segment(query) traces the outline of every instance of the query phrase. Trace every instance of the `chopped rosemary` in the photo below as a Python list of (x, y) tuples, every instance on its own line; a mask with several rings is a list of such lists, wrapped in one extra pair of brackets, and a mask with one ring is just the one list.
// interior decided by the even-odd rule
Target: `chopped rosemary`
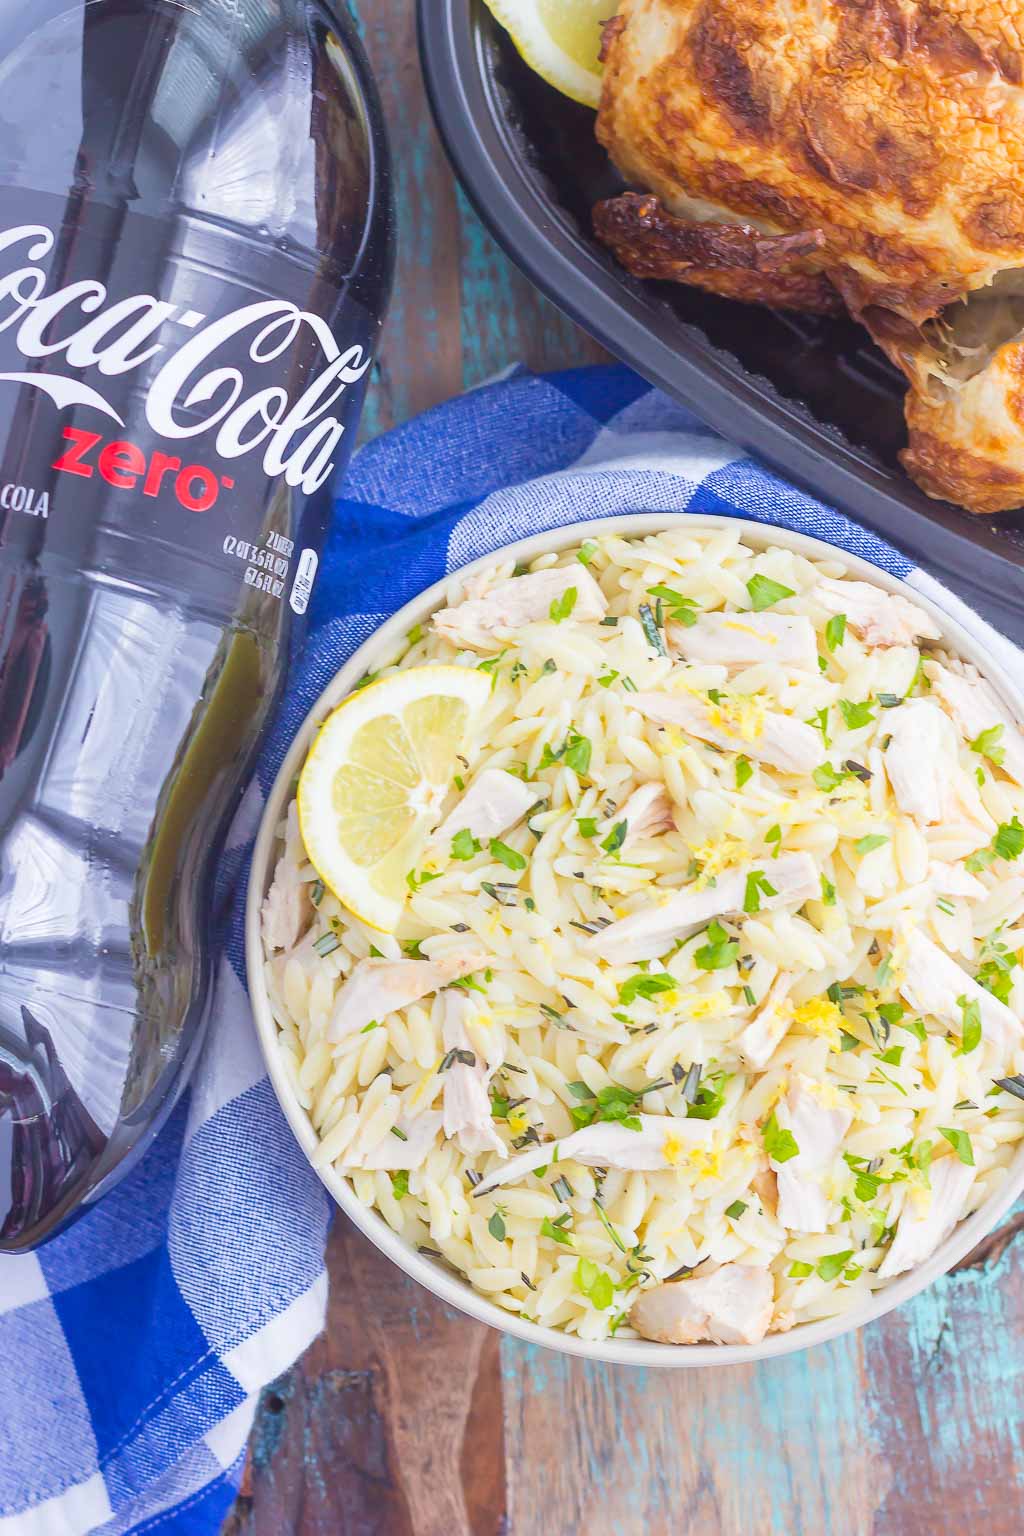
[(665, 657), (668, 653), (649, 604), (644, 603), (639, 605), (639, 615), (646, 639), (659, 656)]

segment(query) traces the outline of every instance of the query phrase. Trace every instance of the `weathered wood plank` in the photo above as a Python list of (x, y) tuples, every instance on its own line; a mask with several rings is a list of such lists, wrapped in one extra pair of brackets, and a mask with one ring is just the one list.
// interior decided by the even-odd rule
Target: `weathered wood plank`
[[(1007, 1248), (989, 1240), (976, 1251), (982, 1262), (964, 1266), (865, 1334), (874, 1434), (885, 1449), (892, 1472), (890, 1487), (878, 1515), (878, 1530), (926, 1536), (936, 1532), (976, 1529), (988, 1536), (1018, 1536), (1024, 1528), (1024, 1388), (1021, 1384), (1021, 1340), (1024, 1323), (1024, 1249), (1019, 1243)], [(1013, 1235), (1020, 1230), (1020, 1216), (1003, 1228)]]
[(505, 1341), (503, 1348), (507, 1402), (507, 1432), (512, 1532), (567, 1536), (584, 1528), (595, 1536), (624, 1532), (691, 1532), (718, 1536), (868, 1536), (875, 1506), (886, 1485), (885, 1469), (861, 1429), (861, 1347), (856, 1337), (786, 1360), (756, 1366), (672, 1373), (595, 1366)]
[(459, 1316), (403, 1275), (339, 1215), (328, 1248), (332, 1281), (327, 1330), (297, 1366), (264, 1394), (250, 1450), (247, 1484), (233, 1518), (232, 1536), (434, 1536), (498, 1536), (506, 1527), (505, 1453), (498, 1335)]
[(502, 254), (477, 218), (460, 188), (457, 195), (460, 217), (463, 383), (466, 389), (484, 381), (516, 360), (536, 371), (577, 366), (589, 362), (608, 361), (608, 354), (543, 296)]
[(372, 437), (462, 390), (463, 382), (460, 316), (460, 224), (453, 179), (430, 120), (421, 79), (416, 41), (415, 6), (408, 0), (366, 0), (357, 8), (362, 19), (363, 38), (381, 91), (391, 142), (399, 235), (394, 295), (363, 421), (363, 437)]
[(855, 1335), (795, 1356), (754, 1367), (667, 1374), (592, 1366), (506, 1340), (503, 1345), (510, 1508), (514, 1536), (561, 1536), (585, 1528), (593, 1536), (693, 1530), (707, 1536), (931, 1536), (977, 1527), (989, 1536), (1017, 1536), (1024, 1527), (1024, 1392), (1019, 1383), (1019, 1340), (1024, 1319), (1024, 1251), (1018, 1246), (985, 1263), (986, 1243), (977, 1263), (940, 1282), (911, 1304)]

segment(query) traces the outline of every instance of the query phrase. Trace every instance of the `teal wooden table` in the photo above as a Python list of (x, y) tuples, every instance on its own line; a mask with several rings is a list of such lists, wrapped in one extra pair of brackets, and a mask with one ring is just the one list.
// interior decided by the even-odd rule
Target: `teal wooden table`
[[(520, 1345), (454, 1313), (400, 1274), (339, 1216), (330, 1243), (331, 1298), (327, 1334), (262, 1398), (241, 1499), (227, 1525), (233, 1536), (474, 1536), (743, 1536), (1019, 1536), (1024, 1530), (1024, 1245), (1012, 1241), (1024, 1219), (1020, 1214), (966, 1263), (910, 1306), (845, 1340), (759, 1367), (665, 1373), (596, 1366)], [(384, 95), (396, 159), (400, 241), (397, 287), (363, 433), (374, 436), (520, 359), (538, 370), (599, 360), (601, 350), (534, 291), (498, 252), (456, 187), (428, 119), (416, 54), (412, 0), (360, 0), (364, 34)]]

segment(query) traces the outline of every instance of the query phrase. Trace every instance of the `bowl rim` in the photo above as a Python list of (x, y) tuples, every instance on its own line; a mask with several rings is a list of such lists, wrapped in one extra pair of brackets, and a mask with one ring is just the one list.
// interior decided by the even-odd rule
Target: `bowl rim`
[(388, 618), (341, 667), (307, 713), (279, 769), (264, 806), (250, 866), (245, 913), (245, 950), (249, 995), (260, 1048), (281, 1109), (314, 1172), (346, 1216), (390, 1260), (442, 1300), (476, 1320), (529, 1343), (604, 1363), (659, 1368), (697, 1368), (774, 1359), (850, 1333), (902, 1305), (946, 1272), (989, 1233), (1024, 1190), (1024, 1141), (1019, 1147), (999, 1188), (969, 1217), (960, 1222), (925, 1262), (889, 1283), (868, 1304), (827, 1319), (801, 1324), (751, 1345), (696, 1344), (684, 1346), (628, 1338), (591, 1341), (516, 1317), (491, 1301), (454, 1273), (411, 1248), (378, 1213), (358, 1201), (347, 1179), (332, 1167), (313, 1167), (312, 1156), (320, 1140), (285, 1071), (264, 978), (260, 909), (272, 875), (276, 834), (294, 778), (322, 719), (351, 691), (354, 683), (415, 624), (424, 622), (443, 602), (450, 582), (510, 558), (530, 560), (580, 544), (588, 536), (638, 537), (685, 526), (694, 531), (730, 528), (756, 548), (782, 547), (815, 559), (828, 559), (844, 565), (846, 575), (867, 579), (895, 594), (905, 595), (938, 622), (943, 643), (980, 670), (1018, 719), (1024, 718), (1024, 693), (1004, 669), (984, 653), (981, 643), (933, 599), (865, 559), (809, 535), (740, 518), (671, 512), (647, 512), (580, 520), (502, 546), (446, 574)]

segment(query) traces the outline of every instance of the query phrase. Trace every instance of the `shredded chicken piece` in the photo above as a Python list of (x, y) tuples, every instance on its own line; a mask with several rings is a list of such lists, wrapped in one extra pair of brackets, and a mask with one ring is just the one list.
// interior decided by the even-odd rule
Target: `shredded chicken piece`
[(898, 986), (901, 995), (911, 1008), (940, 1020), (959, 1034), (963, 1027), (963, 1010), (959, 998), (977, 1002), (982, 1025), (982, 1039), (1003, 1048), (1020, 1038), (1021, 1024), (1012, 1010), (984, 988), (936, 944), (915, 928), (905, 935), (905, 954)]
[(734, 671), (766, 661), (817, 674), (817, 648), (814, 628), (808, 617), (760, 612), (707, 613), (690, 627), (670, 623), (667, 627), (668, 638), (680, 656), (692, 663), (714, 663)]
[(439, 610), (433, 617), (433, 625), (440, 635), (455, 646), (484, 650), (497, 648), (503, 635), (537, 621), (548, 619), (553, 601), (564, 598), (570, 589), (575, 589), (577, 596), (569, 617), (573, 620), (599, 620), (607, 611), (607, 602), (600, 587), (584, 566), (578, 563), (565, 567), (553, 567), (500, 582), (455, 606)]
[(630, 697), (630, 704), (646, 718), (661, 726), (677, 728), (724, 750), (739, 752), (787, 772), (804, 773), (812, 771), (821, 759), (820, 737), (812, 727), (787, 715), (766, 711), (760, 719), (753, 721), (748, 733), (726, 721), (719, 707), (692, 694), (638, 693)]
[(261, 916), (264, 940), (269, 949), (291, 950), (309, 927), (313, 913), (308, 883), (299, 878), (299, 868), (307, 860), (298, 824), (297, 803), (293, 801), (288, 810), (284, 849), (276, 864), (273, 880), (262, 905)]
[(403, 1136), (396, 1136), (390, 1131), (377, 1143), (352, 1162), (343, 1164), (347, 1169), (374, 1171), (381, 1170), (386, 1171), (415, 1170), (426, 1161), (442, 1123), (442, 1114), (438, 1111), (427, 1110), (413, 1117), (400, 1116), (397, 1125)]
[(751, 1180), (751, 1188), (757, 1195), (766, 1213), (774, 1218), (777, 1214), (779, 1194), (777, 1176), (771, 1166), (766, 1164)]
[(936, 623), (925, 611), (902, 596), (887, 592), (869, 582), (821, 577), (810, 595), (832, 615), (844, 614), (850, 627), (867, 645), (881, 648), (915, 644), (918, 639), (940, 639), (941, 631)]
[(930, 1190), (903, 1189), (901, 1210), (894, 1239), (878, 1271), (879, 1278), (889, 1279), (923, 1262), (933, 1252), (961, 1218), (976, 1174), (976, 1168), (963, 1164), (957, 1157), (947, 1156), (932, 1163), (929, 1172)]
[(970, 899), (980, 899), (988, 894), (984, 883), (960, 865), (952, 865), (934, 859), (930, 865), (929, 881), (934, 891), (939, 895), (958, 896)]
[(798, 1074), (786, 1097), (775, 1110), (779, 1124), (790, 1131), (799, 1149), (797, 1154), (784, 1162), (772, 1161), (778, 1185), (778, 1220), (789, 1230), (809, 1233), (824, 1232), (828, 1229), (831, 1203), (823, 1187), (823, 1181), (831, 1172), (840, 1146), (854, 1116), (844, 1108), (827, 1108), (816, 1095), (810, 1079)]
[(634, 1171), (655, 1171), (673, 1167), (695, 1146), (706, 1144), (712, 1137), (714, 1126), (708, 1121), (641, 1114), (639, 1131), (615, 1122), (597, 1122), (558, 1140), (533, 1147), (488, 1174), (472, 1193), (477, 1197), (496, 1187), (518, 1181), (536, 1168), (558, 1161), (573, 1160), (587, 1166), (599, 1166)]
[(487, 769), (480, 774), (435, 833), (433, 841), (446, 850), (457, 833), (466, 829), (483, 844), (500, 836), (519, 822), (538, 799), (535, 790), (513, 775), (500, 769)]
[(452, 989), (443, 994), (442, 1036), (445, 1052), (462, 1051), (474, 1057), (472, 1063), (455, 1059), (444, 1074), (443, 1105), (443, 1125), (445, 1138), (456, 1139), (462, 1152), (471, 1157), (491, 1150), (504, 1159), (508, 1153), (494, 1124), (488, 1088), (491, 1073), (471, 1049), (466, 1026), (475, 1013), (474, 1005), (463, 991)]
[(934, 695), (948, 712), (963, 739), (970, 744), (985, 732), (999, 727), (1003, 728), (994, 744), (999, 766), (1018, 785), (1024, 785), (1024, 736), (990, 684), (972, 668), (961, 674), (935, 663), (928, 663), (925, 667)]
[(658, 905), (652, 905), (615, 922), (584, 941), (586, 950), (614, 966), (661, 957), (678, 939), (685, 938), (714, 918), (743, 911), (748, 874), (760, 872), (775, 890), (771, 896), (760, 890), (760, 910), (765, 911), (798, 906), (820, 893), (820, 884), (813, 858), (807, 853), (789, 853), (720, 874), (715, 885), (696, 890), (688, 886)]
[(925, 699), (913, 699), (888, 712), (885, 725), (890, 739), (883, 755), (886, 772), (900, 809), (922, 826), (935, 824), (958, 815), (961, 808), (960, 788), (963, 776), (959, 764), (956, 734), (949, 719), (937, 705)]
[(625, 820), (627, 824), (626, 845), (637, 839), (657, 836), (674, 828), (673, 803), (664, 785), (658, 781), (648, 781), (637, 788), (610, 820), (615, 823)]
[(381, 1022), (389, 1015), (485, 966), (487, 962), (487, 954), (477, 951), (458, 951), (437, 961), (409, 959), (389, 960), (372, 958), (359, 961), (337, 995), (328, 1029), (328, 1039), (335, 1044), (374, 1021)]
[(708, 1341), (718, 1344), (752, 1344), (760, 1341), (768, 1331), (774, 1300), (774, 1283), (769, 1269), (735, 1263), (728, 1263), (716, 1268), (707, 1268), (690, 1278), (667, 1282), (641, 1291), (629, 1312), (629, 1324), (644, 1337), (662, 1343), (687, 1344)]
[(755, 1071), (762, 1071), (787, 1033), (793, 1011), (787, 1004), (788, 993), (797, 979), (793, 973), (779, 972), (750, 1022), (735, 1041), (735, 1046), (744, 1064)]

